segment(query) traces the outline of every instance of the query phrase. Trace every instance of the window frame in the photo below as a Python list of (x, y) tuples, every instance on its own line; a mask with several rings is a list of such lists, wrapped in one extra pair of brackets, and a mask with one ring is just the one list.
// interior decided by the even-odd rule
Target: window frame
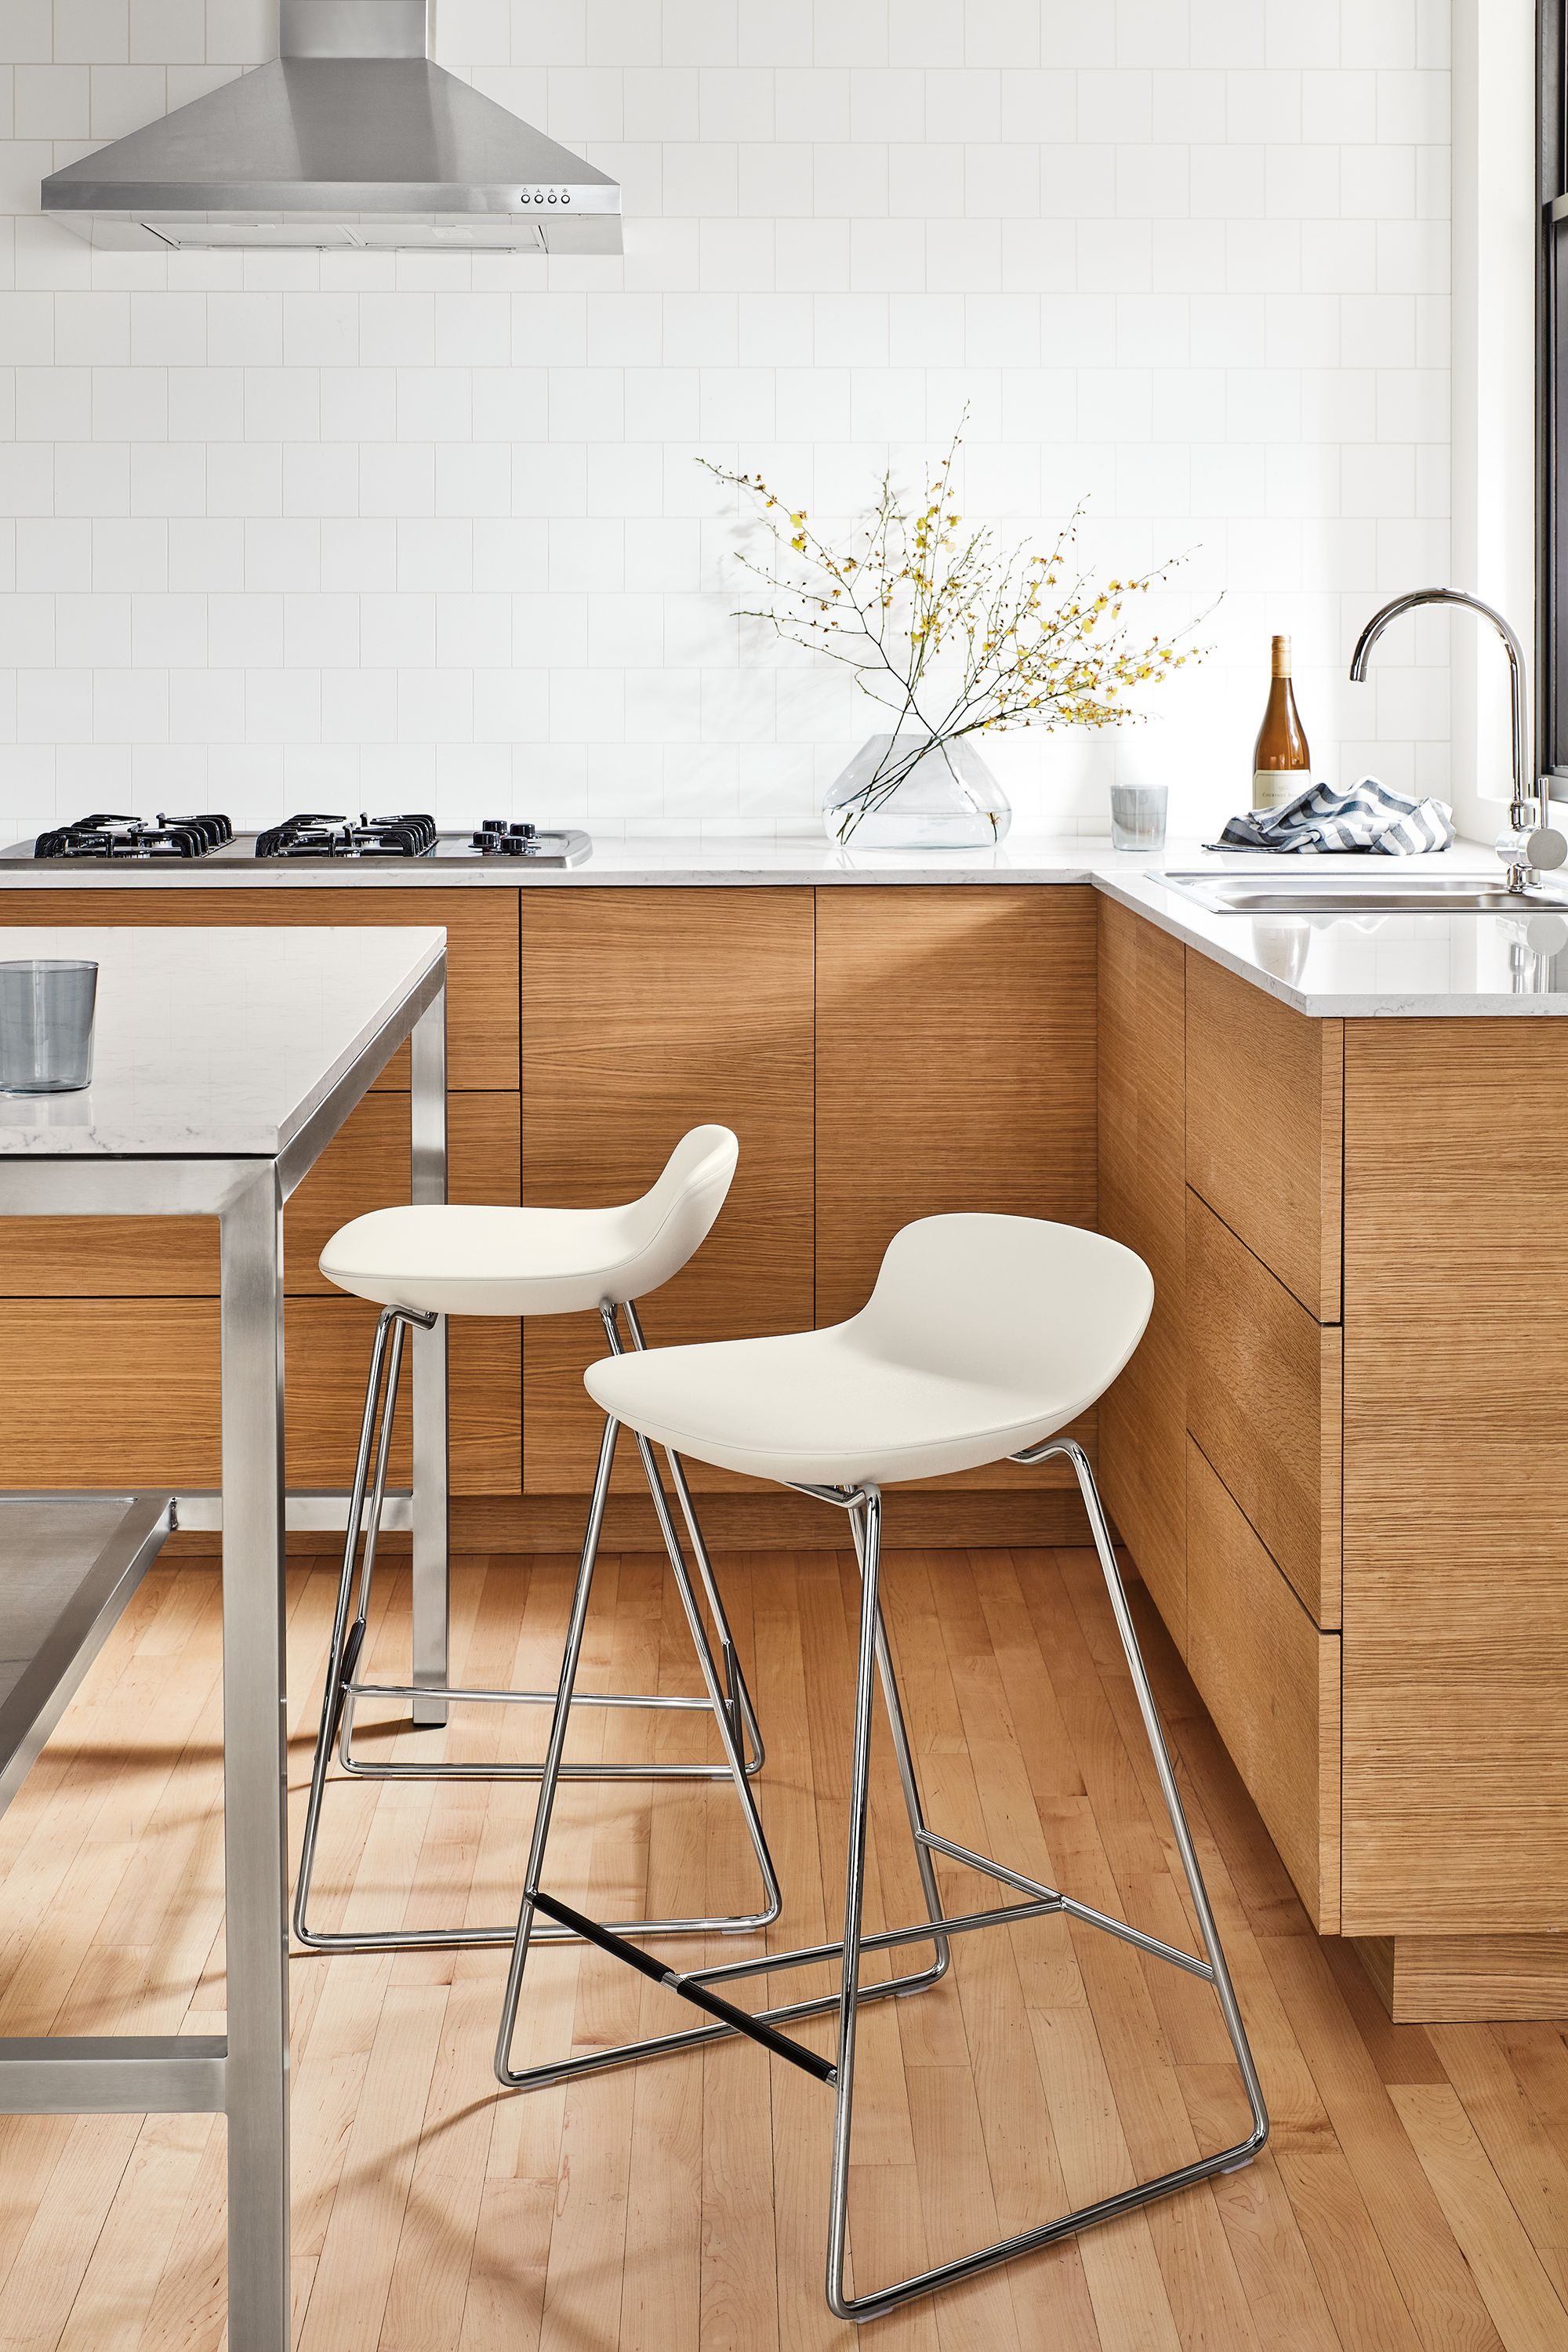
[(1538, 181), (1541, 228), (1537, 274), (1536, 436), (1537, 440), (1536, 753), (1538, 772), (1563, 781), (1553, 798), (1568, 797), (1568, 464), (1561, 460), (1562, 425), (1568, 425), (1568, 0), (1540, 0), (1538, 10)]

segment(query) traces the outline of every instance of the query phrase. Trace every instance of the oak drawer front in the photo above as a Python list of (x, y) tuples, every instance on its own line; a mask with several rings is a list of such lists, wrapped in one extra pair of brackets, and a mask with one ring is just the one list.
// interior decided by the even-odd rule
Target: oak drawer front
[(1338, 1933), (1340, 1919), (1341, 1731), (1341, 1638), (1319, 1631), (1197, 1445), (1188, 1441), (1187, 1665), (1232, 1759), (1238, 1768), (1318, 1932)]
[(1191, 950), (1187, 955), (1186, 1025), (1187, 1076), (1186, 1164), (1188, 1183), (1320, 1322), (1340, 1321), (1343, 1108), (1343, 1024), (1301, 1016)]
[[(453, 1089), (515, 1091), (519, 1085), (519, 892), (497, 887), (233, 886), (213, 888), (174, 885), (0, 892), (0, 925), (37, 924), (130, 927), (411, 927), (447, 929), (448, 1083)], [(408, 1048), (403, 1047), (376, 1083), (379, 1087), (407, 1090)]]
[[(22, 1300), (5, 1307), (7, 1346), (0, 1353), (0, 1428), (5, 1433), (0, 1484), (16, 1488), (142, 1486), (206, 1490), (220, 1482), (218, 1304), (214, 1298)], [(352, 1482), (376, 1308), (360, 1300), (334, 1297), (290, 1301), (286, 1315), (287, 1485), (347, 1490)], [(516, 1494), (521, 1487), (521, 1350), (518, 1323), (498, 1318), (454, 1318), (450, 1328), (452, 1488), (458, 1494)], [(409, 1483), (408, 1382), (405, 1378), (390, 1472), (395, 1486)]]
[(1343, 1330), (1320, 1324), (1195, 1194), (1187, 1194), (1186, 1297), (1188, 1316), (1187, 1421), (1191, 1434), (1320, 1628), (1340, 1624)]

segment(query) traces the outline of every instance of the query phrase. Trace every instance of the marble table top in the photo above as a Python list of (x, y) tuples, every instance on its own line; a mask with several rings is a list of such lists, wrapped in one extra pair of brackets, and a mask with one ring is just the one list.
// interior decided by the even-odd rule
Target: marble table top
[(84, 1091), (51, 1096), (0, 1095), (0, 1157), (277, 1157), (440, 960), (446, 933), (437, 928), (93, 928), (0, 929), (0, 959), (89, 958), (99, 963), (93, 1080)]

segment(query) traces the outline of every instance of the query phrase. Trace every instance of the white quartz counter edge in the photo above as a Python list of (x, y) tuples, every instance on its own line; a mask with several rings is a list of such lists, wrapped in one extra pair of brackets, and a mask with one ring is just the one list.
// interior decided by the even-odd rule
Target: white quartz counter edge
[[(1293, 962), (1300, 956), (1302, 986), (1268, 964), (1256, 945), (1256, 925), (1245, 916), (1210, 914), (1156, 881), (1100, 874), (1094, 884), (1102, 893), (1300, 1013), (1315, 1019), (1558, 1017), (1568, 1015), (1568, 953), (1539, 954), (1530, 944), (1528, 919), (1511, 916), (1433, 913), (1342, 918), (1287, 915), (1268, 919), (1276, 953)], [(1352, 920), (1361, 938), (1347, 943), (1332, 939)]]
[(472, 863), (207, 860), (179, 864), (0, 861), (0, 888), (434, 888), (539, 889), (592, 887), (919, 885), (998, 883), (1086, 884), (1114, 856), (1108, 844), (1072, 837), (1015, 837), (997, 848), (969, 851), (840, 851), (821, 839), (783, 842), (653, 838), (598, 842), (585, 864), (568, 868), (530, 865), (525, 859), (476, 858)]
[[(1237, 853), (1216, 856), (1194, 839), (1173, 840), (1155, 856), (1131, 856), (1091, 838), (1015, 836), (997, 849), (973, 852), (838, 851), (823, 843), (649, 840), (604, 842), (585, 865), (571, 869), (332, 863), (169, 868), (62, 865), (0, 866), (0, 888), (584, 888), (872, 886), (1090, 885), (1288, 1006), (1310, 1017), (1510, 1017), (1568, 1015), (1568, 952), (1542, 954), (1531, 946), (1531, 927), (1514, 916), (1435, 913), (1336, 918), (1284, 915), (1261, 924), (1246, 916), (1215, 914), (1152, 878), (1160, 869), (1301, 873), (1305, 861)], [(1437, 857), (1388, 861), (1392, 873), (1410, 874), (1418, 864), (1447, 873), (1500, 873), (1490, 846), (1461, 841)], [(1375, 880), (1373, 859), (1312, 860), (1326, 882), (1353, 871), (1360, 881)]]

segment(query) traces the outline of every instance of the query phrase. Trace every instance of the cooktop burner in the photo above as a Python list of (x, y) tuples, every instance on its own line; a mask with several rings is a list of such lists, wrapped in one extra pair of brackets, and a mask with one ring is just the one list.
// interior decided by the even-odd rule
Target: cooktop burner
[(255, 854), (258, 859), (290, 858), (410, 858), (428, 856), (435, 850), (438, 835), (434, 818), (425, 814), (403, 814), (374, 817), (362, 814), (357, 823), (340, 814), (300, 814), (257, 835)]
[(213, 814), (173, 817), (160, 812), (153, 823), (134, 815), (99, 813), (39, 835), (32, 849), (37, 859), (127, 860), (192, 860), (206, 856), (233, 840), (233, 826), (226, 815)]

